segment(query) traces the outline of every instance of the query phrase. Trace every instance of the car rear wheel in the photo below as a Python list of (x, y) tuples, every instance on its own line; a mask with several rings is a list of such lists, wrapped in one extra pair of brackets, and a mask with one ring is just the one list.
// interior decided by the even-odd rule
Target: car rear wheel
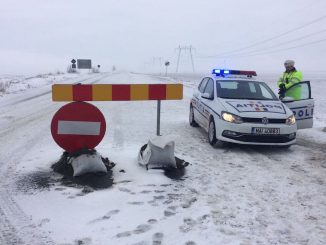
[(196, 121), (195, 122), (194, 114), (194, 110), (192, 105), (190, 105), (189, 118), (189, 122), (192, 127), (198, 127), (198, 125)]
[(217, 143), (216, 132), (215, 123), (213, 118), (211, 118), (209, 123), (208, 136), (209, 143), (213, 146), (214, 145)]

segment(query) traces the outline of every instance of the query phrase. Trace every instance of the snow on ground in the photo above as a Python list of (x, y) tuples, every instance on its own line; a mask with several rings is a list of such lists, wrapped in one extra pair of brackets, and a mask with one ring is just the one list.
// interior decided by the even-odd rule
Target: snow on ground
[[(188, 109), (193, 88), (197, 85), (199, 76), (180, 76), (171, 78), (129, 73), (115, 73), (69, 79), (61, 82), (108, 83), (157, 83), (180, 80), (184, 83), (184, 99), (180, 101), (162, 101), (161, 133), (176, 138), (176, 155), (191, 163), (184, 175), (172, 179), (159, 170), (147, 171), (136, 164), (138, 151), (156, 132), (156, 102), (95, 102), (107, 119), (107, 133), (97, 149), (104, 156), (108, 157), (117, 164), (113, 171), (114, 185), (108, 189), (96, 191), (61, 184), (59, 175), (51, 172), (50, 167), (60, 156), (62, 151), (54, 142), (50, 134), (49, 125), (56, 110), (66, 103), (52, 103), (49, 85), (21, 92), (12, 97), (0, 98), (0, 137), (1, 141), (0, 172), (2, 176), (0, 187), (0, 219), (1, 229), (0, 242), (30, 244), (169, 244), (316, 244), (326, 244), (326, 154), (325, 150), (326, 136), (326, 112), (323, 108), (324, 98), (323, 77), (313, 80), (313, 95), (316, 100), (315, 128), (299, 132), (297, 144), (287, 150), (269, 147), (253, 147), (232, 145), (226, 148), (211, 147), (208, 143), (206, 134), (202, 129), (190, 127), (188, 123)], [(272, 76), (265, 77), (271, 85), (275, 82)]]
[(43, 74), (29, 77), (21, 76), (3, 75), (2, 77), (0, 74), (0, 95), (1, 97), (8, 94), (18, 93), (25, 90), (33, 88), (36, 88), (57, 82), (58, 82), (69, 79), (69, 78), (73, 78), (79, 76), (76, 74), (63, 74), (60, 73), (56, 74)]

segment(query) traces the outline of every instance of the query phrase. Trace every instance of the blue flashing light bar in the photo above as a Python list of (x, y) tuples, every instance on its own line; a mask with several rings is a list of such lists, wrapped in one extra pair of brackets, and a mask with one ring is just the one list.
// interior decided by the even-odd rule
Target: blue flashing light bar
[(213, 69), (212, 75), (213, 74), (215, 74), (217, 76), (234, 75), (242, 75), (249, 76), (247, 77), (257, 76), (257, 75), (256, 71), (249, 71), (233, 70), (216, 69)]

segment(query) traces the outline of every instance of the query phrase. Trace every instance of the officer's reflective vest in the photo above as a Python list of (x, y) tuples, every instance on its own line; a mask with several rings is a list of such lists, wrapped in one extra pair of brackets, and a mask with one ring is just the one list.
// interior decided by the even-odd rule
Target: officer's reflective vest
[[(282, 83), (284, 84), (286, 89), (290, 88), (293, 85), (302, 81), (302, 74), (301, 72), (294, 69), (295, 70), (293, 70), (289, 72), (284, 72), (282, 78), (281, 76), (277, 84), (278, 86)], [(291, 89), (285, 93), (285, 97), (290, 97), (294, 99), (295, 100), (300, 100), (301, 98), (301, 88), (302, 87), (298, 86)]]

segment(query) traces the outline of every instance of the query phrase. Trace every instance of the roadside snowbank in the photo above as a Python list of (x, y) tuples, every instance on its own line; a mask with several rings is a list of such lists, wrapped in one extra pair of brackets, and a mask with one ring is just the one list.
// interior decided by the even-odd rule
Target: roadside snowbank
[(10, 75), (0, 76), (0, 97), (7, 95), (5, 94), (18, 93), (24, 91), (28, 89), (36, 88), (62, 81), (68, 78), (78, 77), (78, 74), (69, 74), (59, 73), (57, 74), (42, 74), (31, 77), (21, 76), (12, 76)]

